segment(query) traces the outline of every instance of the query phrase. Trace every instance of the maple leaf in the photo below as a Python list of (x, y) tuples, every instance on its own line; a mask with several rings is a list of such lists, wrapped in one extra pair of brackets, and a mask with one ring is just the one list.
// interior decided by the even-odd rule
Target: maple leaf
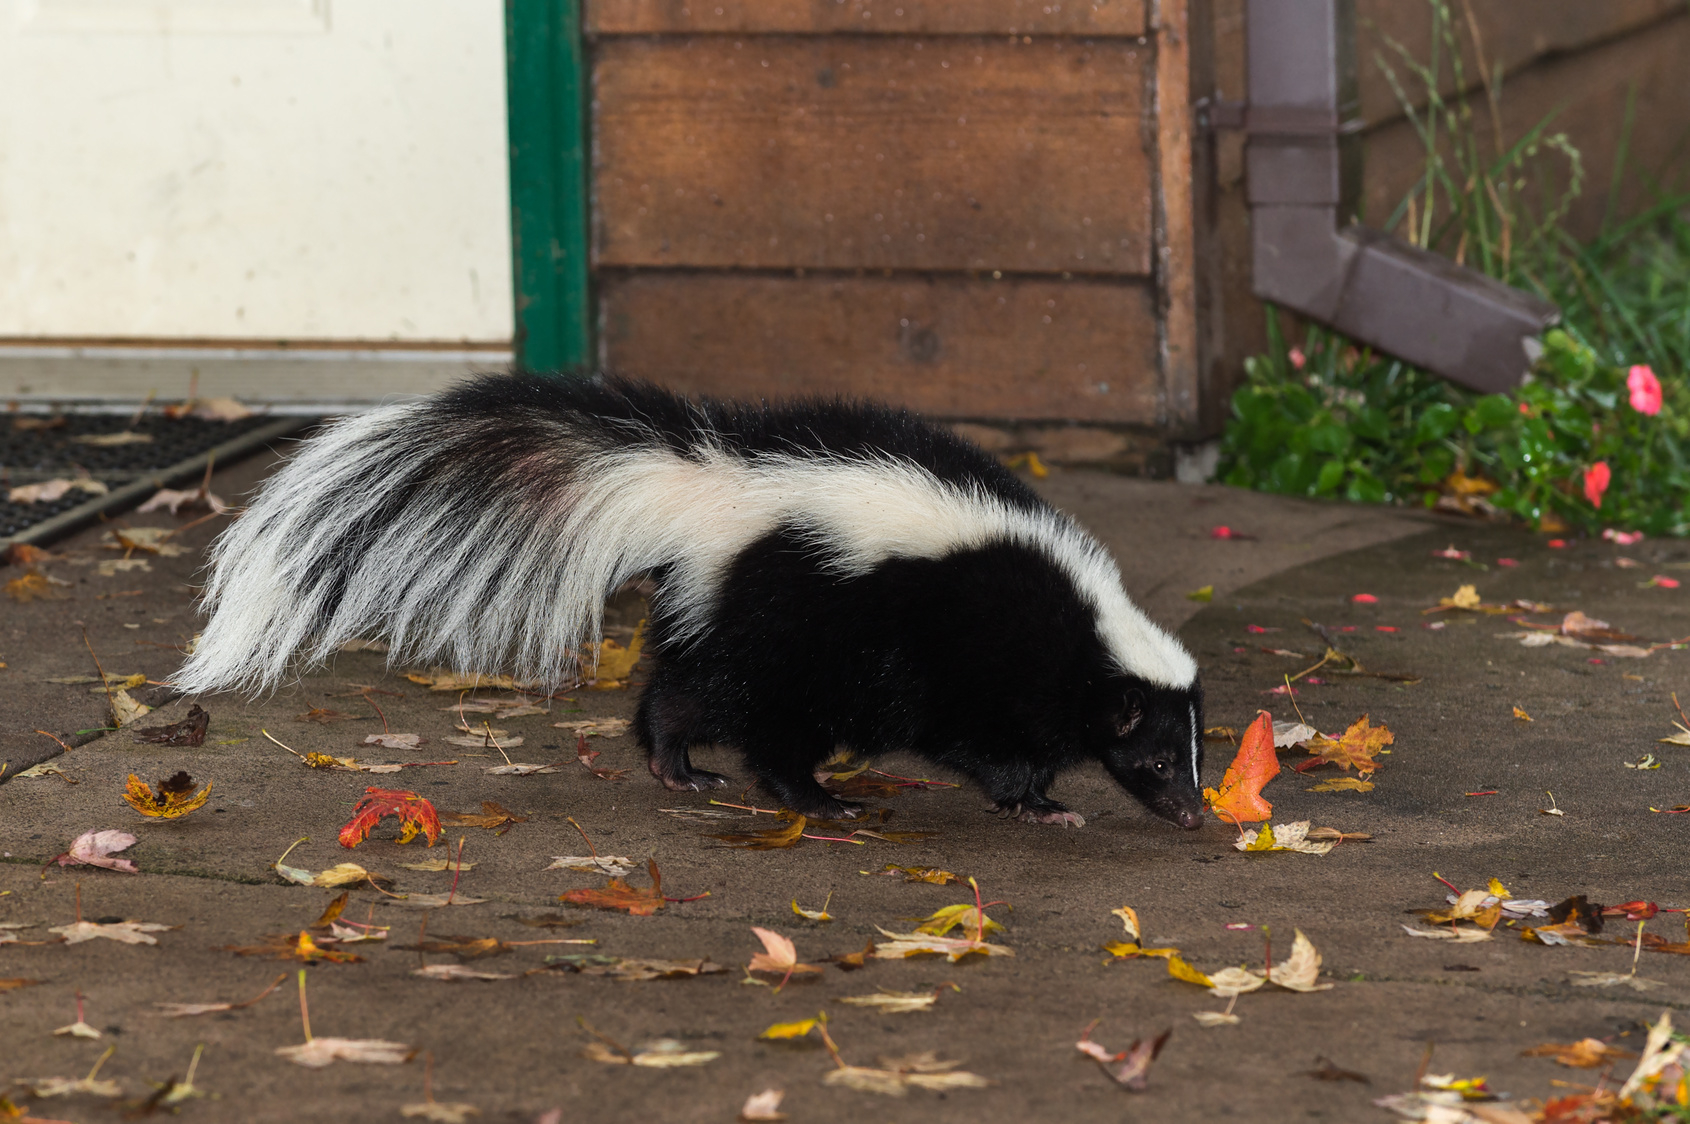
[(274, 1053), (299, 1065), (311, 1068), (323, 1068), (337, 1061), (373, 1064), (402, 1064), (410, 1060), (415, 1051), (405, 1044), (380, 1039), (349, 1039), (317, 1036), (300, 1045), (277, 1047)]
[(1261, 711), (1243, 735), (1238, 753), (1227, 769), (1220, 790), (1204, 789), (1204, 797), (1210, 809), (1225, 822), (1235, 825), (1270, 819), (1273, 805), (1261, 796), (1261, 789), (1278, 775), (1279, 765), (1274, 751), (1272, 717), (1267, 711)]
[(145, 816), (169, 819), (181, 818), (206, 804), (213, 783), (208, 782), (205, 788), (195, 793), (193, 779), (184, 771), (179, 771), (170, 777), (157, 782), (156, 791), (150, 788), (137, 775), (129, 774), (124, 799), (133, 808)]
[(762, 943), (765, 951), (754, 954), (747, 966), (747, 973), (760, 972), (781, 975), (782, 979), (775, 989), (777, 993), (796, 973), (818, 973), (823, 970), (812, 965), (798, 963), (795, 945), (789, 938), (764, 928), (752, 927), (752, 931)]
[(116, 852), (124, 850), (136, 843), (138, 838), (126, 832), (108, 829), (85, 832), (74, 841), (67, 852), (58, 856), (53, 860), (63, 867), (75, 865), (89, 865), (129, 873), (139, 873), (130, 859), (113, 857)]
[(654, 858), (647, 862), (652, 884), (648, 889), (637, 889), (619, 878), (611, 878), (603, 889), (582, 889), (567, 891), (557, 899), (573, 905), (602, 909), (623, 910), (634, 916), (651, 916), (666, 903), (662, 893), (660, 873)]
[(874, 957), (882, 959), (902, 959), (917, 955), (930, 954), (945, 955), (949, 961), (954, 963), (969, 955), (1014, 956), (1013, 949), (979, 940), (933, 936), (917, 932), (897, 934), (876, 926), (878, 930), (890, 940), (875, 943)]
[(707, 834), (709, 838), (718, 839), (732, 846), (753, 850), (785, 849), (797, 845), (809, 825), (808, 819), (801, 814), (783, 808), (776, 816), (777, 821), (784, 823), (785, 827), (741, 833)]
[(1334, 764), (1347, 771), (1353, 765), (1363, 778), (1378, 770), (1382, 765), (1373, 758), (1386, 746), (1394, 743), (1394, 735), (1383, 725), (1369, 726), (1369, 715), (1364, 715), (1336, 740), (1320, 737), (1308, 742), (1308, 751), (1319, 758), (1318, 764)]
[(440, 818), (440, 822), (454, 826), (468, 826), (479, 827), (493, 831), (498, 835), (503, 835), (514, 825), (528, 821), (529, 817), (515, 814), (493, 801), (483, 801), (481, 813), (446, 813)]
[(931, 1051), (897, 1058), (880, 1058), (882, 1068), (841, 1065), (824, 1076), (824, 1084), (844, 1086), (862, 1091), (901, 1096), (911, 1087), (940, 1092), (956, 1089), (989, 1087), (993, 1082), (979, 1075), (955, 1069), (961, 1062), (940, 1060)]
[(583, 1051), (583, 1057), (606, 1064), (621, 1064), (652, 1068), (671, 1068), (696, 1066), (706, 1064), (721, 1056), (719, 1051), (694, 1051), (678, 1040), (665, 1038), (643, 1043), (632, 1051), (618, 1045), (604, 1041), (590, 1043)]
[(187, 716), (179, 722), (163, 726), (135, 729), (132, 734), (134, 742), (196, 747), (203, 745), (209, 722), (209, 714), (195, 703), (190, 709)]
[(306, 930), (301, 930), (296, 938), (288, 934), (272, 934), (266, 938), (266, 943), (255, 946), (225, 946), (224, 950), (246, 957), (261, 957), (280, 960), (294, 959), (308, 963), (321, 961), (339, 963), (362, 963), (363, 957), (353, 953), (339, 951), (319, 945)]
[(631, 725), (630, 720), (610, 717), (598, 717), (579, 720), (555, 722), (553, 727), (569, 730), (579, 735), (609, 737), (620, 737), (627, 733)]
[[(97, 1078), (98, 1072), (116, 1049), (115, 1045), (108, 1047), (96, 1061), (86, 1077), (78, 1079), (57, 1077), (41, 1078), (16, 1082), (38, 1099), (75, 1094), (83, 1094), (107, 1098), (113, 1098), (123, 1095), (120, 1083), (114, 1080), (101, 1080)], [(44, 1120), (43, 1124), (62, 1124)]]
[(959, 925), (981, 937), (988, 932), (1005, 931), (1001, 924), (985, 915), (974, 905), (964, 903), (940, 908), (916, 927), (915, 932), (941, 937)]
[(171, 515), (176, 515), (182, 507), (204, 507), (213, 513), (222, 514), (230, 510), (226, 502), (213, 493), (203, 489), (185, 490), (161, 489), (136, 509), (137, 513), (148, 513), (167, 509)]
[(545, 870), (565, 869), (588, 873), (599, 873), (614, 877), (624, 876), (637, 869), (637, 864), (631, 859), (624, 856), (593, 856), (557, 856)]
[(1095, 1022), (1084, 1030), (1075, 1047), (1082, 1053), (1094, 1059), (1111, 1079), (1130, 1091), (1142, 1091), (1146, 1088), (1149, 1068), (1156, 1059), (1171, 1034), (1171, 1028), (1154, 1039), (1148, 1040), (1135, 1039), (1126, 1051), (1113, 1054), (1090, 1039), (1091, 1031), (1097, 1026)]
[(643, 647), (645, 621), (641, 620), (635, 628), (628, 645), (624, 648), (612, 639), (606, 638), (598, 645), (587, 644), (580, 660), (592, 689), (616, 689), (622, 687), (638, 661)]
[(441, 833), (440, 820), (432, 804), (415, 792), (367, 787), (365, 796), (354, 806), (352, 819), (339, 831), (339, 842), (344, 847), (353, 848), (366, 839), (371, 829), (384, 817), (390, 815), (398, 817), (401, 822), (401, 833), (398, 840), (400, 844), (408, 843), (420, 833), (426, 837), (429, 846), (433, 846)]
[(1311, 829), (1311, 821), (1300, 821), (1293, 823), (1274, 825), (1265, 825), (1259, 830), (1248, 830), (1243, 833), (1243, 837), (1233, 844), (1236, 849), (1249, 852), (1274, 851), (1291, 851), (1319, 855), (1328, 854), (1336, 845), (1336, 841), (1311, 842), (1307, 837)]
[(1564, 1044), (1546, 1043), (1522, 1051), (1521, 1057), (1551, 1057), (1559, 1064), (1573, 1068), (1598, 1068), (1618, 1059), (1639, 1057), (1637, 1053), (1613, 1047), (1597, 1039), (1588, 1037), (1576, 1042)]
[(129, 921), (103, 923), (78, 921), (70, 925), (50, 928), (49, 932), (63, 937), (66, 944), (77, 944), (90, 940), (103, 938), (129, 944), (158, 944), (157, 939), (150, 934), (157, 932), (170, 931), (180, 927), (147, 922)]
[(409, 733), (385, 733), (367, 735), (362, 744), (392, 749), (414, 749), (421, 745), (423, 740), (420, 735)]

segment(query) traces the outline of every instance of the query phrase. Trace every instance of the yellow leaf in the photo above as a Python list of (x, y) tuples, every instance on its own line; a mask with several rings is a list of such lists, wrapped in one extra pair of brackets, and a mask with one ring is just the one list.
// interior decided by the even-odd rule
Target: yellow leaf
[(1178, 950), (1174, 948), (1145, 948), (1135, 943), (1127, 942), (1110, 942), (1101, 947), (1117, 959), (1150, 958), (1170, 958), (1178, 955)]
[(640, 620), (626, 649), (612, 639), (606, 638), (596, 647), (589, 646), (588, 654), (583, 662), (594, 680), (600, 684), (619, 683), (631, 674), (641, 654), (645, 621)]
[(203, 790), (194, 793), (194, 783), (186, 772), (179, 772), (158, 783), (156, 792), (133, 773), (128, 776), (124, 800), (142, 814), (150, 817), (172, 819), (187, 815), (205, 804), (213, 785), (209, 781)]
[(1517, 705), (1512, 707), (1513, 713), (1513, 717), (1517, 720), (1521, 720), (1526, 722), (1530, 722), (1534, 721), (1531, 716)]
[(1213, 981), (1207, 976), (1197, 970), (1177, 955), (1171, 955), (1167, 958), (1168, 972), (1171, 977), (1208, 988), (1213, 986)]
[[(928, 917), (924, 922), (916, 927), (915, 932), (938, 936), (943, 936), (953, 928), (961, 926), (970, 933), (979, 933), (980, 915), (974, 905), (958, 904), (941, 908)], [(1003, 926), (989, 917), (984, 918), (984, 932), (1003, 931)]]
[(1495, 878), (1491, 878), (1488, 883), (1489, 892), (1499, 898), (1506, 900), (1512, 897), (1501, 882)]
[(1469, 584), (1460, 586), (1454, 596), (1440, 599), (1440, 606), (1467, 609), (1477, 608), (1481, 601), (1474, 585)]
[(1244, 844), (1240, 849), (1253, 852), (1270, 851), (1274, 849), (1274, 837), (1271, 825), (1265, 824), (1257, 831), (1246, 833), (1255, 836), (1252, 840)]
[(1110, 912), (1111, 914), (1120, 918), (1130, 939), (1137, 942), (1141, 936), (1141, 928), (1136, 911), (1129, 906), (1124, 906)]
[(794, 1039), (804, 1037), (818, 1025), (819, 1020), (814, 1018), (792, 1022), (772, 1024), (758, 1036), (760, 1039), (773, 1040)]
[(1310, 787), (1307, 791), (1318, 792), (1330, 792), (1345, 791), (1368, 792), (1373, 790), (1375, 786), (1373, 782), (1354, 777), (1343, 776), (1329, 779), (1315, 786)]
[(822, 907), (817, 910), (808, 910), (800, 907), (794, 897), (791, 903), (791, 909), (797, 915), (813, 921), (831, 921), (835, 919), (827, 912), (827, 906), (832, 898), (830, 892)]
[(1188, 600), (1205, 603), (1213, 601), (1214, 586), (1211, 584), (1186, 593), (1185, 596)]

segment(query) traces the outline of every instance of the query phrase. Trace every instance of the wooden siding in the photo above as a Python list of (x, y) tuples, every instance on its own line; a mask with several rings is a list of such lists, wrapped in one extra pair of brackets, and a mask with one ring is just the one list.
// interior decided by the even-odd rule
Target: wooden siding
[(952, 277), (839, 278), (636, 271), (607, 273), (602, 280), (601, 337), (619, 372), (655, 379), (684, 392), (762, 399), (807, 394), (842, 394), (886, 399), (941, 416), (1036, 419), (1077, 418), (1142, 425), (1157, 424), (1161, 400), (1155, 292), (1146, 282)]
[(1146, 25), (1145, 0), (1070, 0), (1053, 4), (1048, 0), (806, 0), (586, 0), (586, 24), (589, 34), (787, 33), (916, 34), (1143, 35)]
[(605, 40), (595, 54), (597, 261), (601, 267), (671, 267), (950, 270), (1148, 274), (1151, 267), (1152, 132), (1144, 128), (1146, 86), (1155, 55), (1131, 40), (1042, 39), (1027, 43), (977, 38), (693, 37)]

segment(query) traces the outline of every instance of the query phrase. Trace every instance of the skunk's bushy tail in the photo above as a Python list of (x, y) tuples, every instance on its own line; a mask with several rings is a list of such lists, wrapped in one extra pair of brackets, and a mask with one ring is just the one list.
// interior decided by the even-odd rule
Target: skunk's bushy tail
[(705, 631), (721, 577), (739, 551), (779, 527), (812, 540), (819, 563), (842, 574), (863, 573), (891, 556), (935, 557), (997, 540), (1022, 541), (1058, 561), (1097, 612), (1099, 631), (1123, 668), (1160, 683), (1189, 682), (1196, 670), (1188, 654), (1126, 600), (1115, 565), (1102, 548), (979, 449), (908, 414), (876, 407), (810, 403), (775, 409), (689, 402), (651, 386), (617, 380), (485, 375), (441, 396), (344, 419), (303, 445), (214, 546), (205, 599), (212, 617), (175, 681), (183, 691), (258, 690), (283, 680), (296, 658), (319, 663), (350, 639), (385, 637), (392, 662), (426, 661), (556, 684), (572, 673), (576, 652), (599, 636), (604, 599), (631, 576), (660, 570), (664, 643), (685, 644)]

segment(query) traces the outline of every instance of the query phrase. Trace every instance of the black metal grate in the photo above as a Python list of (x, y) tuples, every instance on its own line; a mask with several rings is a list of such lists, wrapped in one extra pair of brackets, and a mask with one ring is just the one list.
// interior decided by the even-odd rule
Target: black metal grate
[[(150, 415), (135, 421), (124, 415), (68, 414), (58, 418), (36, 415), (13, 414), (9, 421), (0, 421), (0, 540), (28, 538), (27, 531), (80, 508), (88, 508), (90, 516), (115, 502), (112, 498), (145, 480), (175, 479), (194, 465), (203, 470), (206, 453), (221, 447), (224, 464), (235, 450), (244, 451), (242, 438), (253, 438), (251, 448), (271, 438), (279, 425), (286, 430), (306, 424), (309, 419), (279, 419), (261, 414), (231, 422)], [(9, 498), (10, 488), (61, 478), (74, 478), (87, 475), (108, 487), (107, 495), (94, 495), (73, 489), (55, 501), (13, 504)], [(86, 444), (77, 439), (125, 432), (147, 435), (149, 441), (107, 446)], [(42, 422), (51, 422), (51, 428), (39, 428)]]

